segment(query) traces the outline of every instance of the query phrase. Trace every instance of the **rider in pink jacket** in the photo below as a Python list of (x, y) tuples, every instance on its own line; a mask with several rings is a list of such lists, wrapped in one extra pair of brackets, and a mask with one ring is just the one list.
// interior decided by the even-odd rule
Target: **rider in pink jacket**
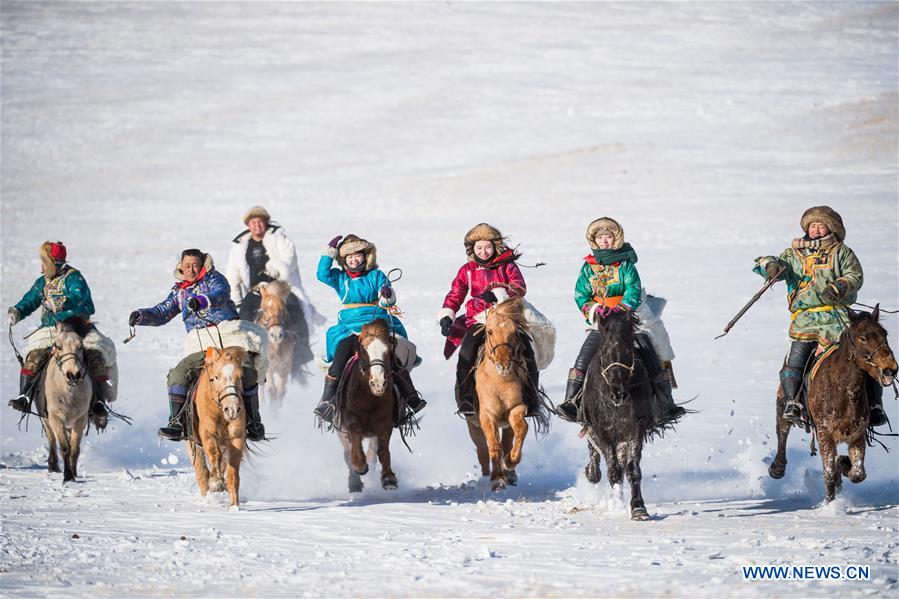
[[(526, 284), (519, 267), (514, 262), (520, 257), (515, 251), (507, 247), (501, 234), (497, 229), (485, 223), (480, 223), (466, 234), (464, 242), (469, 261), (460, 268), (437, 316), (443, 335), (447, 337), (444, 353), (447, 360), (460, 347), (456, 379), (456, 399), (459, 413), (466, 416), (474, 414), (474, 381), (473, 370), (478, 349), (483, 342), (482, 328), (474, 325), (483, 325), (486, 317), (485, 311), (492, 306), (512, 298), (525, 296)], [(538, 405), (539, 375), (530, 338), (527, 334), (522, 334), (530, 381), (529, 388), (525, 395), (529, 415), (535, 412)], [(464, 302), (465, 313), (457, 316)]]

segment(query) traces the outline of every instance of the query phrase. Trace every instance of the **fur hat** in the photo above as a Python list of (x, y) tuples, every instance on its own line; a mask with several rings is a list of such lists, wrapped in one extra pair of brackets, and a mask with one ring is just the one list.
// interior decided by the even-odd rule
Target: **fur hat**
[(253, 218), (262, 218), (268, 224), (271, 220), (271, 216), (265, 208), (261, 206), (254, 206), (249, 209), (243, 218), (244, 225), (248, 225), (249, 220)]
[(376, 246), (370, 242), (353, 234), (349, 234), (343, 238), (337, 248), (337, 261), (340, 266), (346, 269), (346, 257), (354, 253), (360, 252), (364, 254), (365, 258), (365, 269), (369, 271), (377, 269), (377, 253)]
[(464, 238), (464, 246), (469, 260), (474, 260), (474, 246), (477, 241), (492, 241), (494, 248), (494, 255), (497, 256), (503, 253), (507, 248), (504, 238), (499, 230), (492, 226), (486, 223), (480, 223), (467, 232)]
[(66, 246), (60, 241), (52, 242), (47, 240), (39, 247), (39, 255), (47, 279), (52, 279), (57, 273), (60, 266), (66, 262), (67, 254)]
[(624, 243), (624, 237), (623, 230), (619, 223), (613, 219), (608, 217), (602, 217), (590, 223), (586, 231), (586, 238), (591, 249), (600, 249), (594, 240), (601, 231), (613, 235), (613, 240), (612, 249), (620, 249)]
[(828, 206), (816, 206), (810, 208), (804, 212), (801, 218), (800, 224), (804, 232), (807, 233), (810, 225), (815, 222), (822, 223), (833, 233), (841, 243), (845, 237), (845, 228), (841, 217), (838, 213)]

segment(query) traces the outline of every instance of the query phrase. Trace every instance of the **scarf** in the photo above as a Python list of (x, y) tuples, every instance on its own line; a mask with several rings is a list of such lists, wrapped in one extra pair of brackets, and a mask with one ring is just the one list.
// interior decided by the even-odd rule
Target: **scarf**
[(632, 263), (636, 263), (638, 259), (635, 251), (629, 243), (624, 243), (620, 249), (593, 249), (592, 256), (597, 264), (606, 265), (610, 265), (627, 261)]

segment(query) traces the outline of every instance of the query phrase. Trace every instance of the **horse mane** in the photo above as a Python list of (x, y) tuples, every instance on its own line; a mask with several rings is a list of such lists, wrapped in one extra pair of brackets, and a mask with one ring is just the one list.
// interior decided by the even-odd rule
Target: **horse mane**
[(500, 317), (508, 319), (513, 321), (518, 329), (526, 331), (528, 326), (524, 312), (524, 306), (522, 298), (514, 298), (504, 302), (498, 303), (491, 309), (492, 313)]
[(73, 316), (61, 321), (62, 330), (68, 332), (73, 332), (81, 338), (83, 339), (90, 331), (93, 325), (89, 319), (82, 316)]

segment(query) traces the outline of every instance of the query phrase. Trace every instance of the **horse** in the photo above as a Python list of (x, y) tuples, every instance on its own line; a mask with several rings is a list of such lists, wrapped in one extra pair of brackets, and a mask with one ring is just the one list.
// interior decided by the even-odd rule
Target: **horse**
[[(835, 348), (827, 355), (821, 355), (808, 382), (806, 399), (807, 411), (818, 440), (822, 462), (826, 502), (832, 501), (842, 482), (841, 475), (848, 477), (852, 483), (861, 483), (866, 477), (864, 463), (870, 409), (866, 391), (867, 375), (883, 386), (891, 386), (897, 374), (897, 362), (889, 346), (887, 332), (879, 323), (879, 303), (871, 313), (848, 311), (849, 325), (842, 333)], [(777, 393), (776, 409), (777, 451), (768, 473), (774, 479), (783, 478), (786, 468), (786, 443), (792, 424), (782, 418), (785, 400), (782, 388)], [(837, 447), (840, 442), (848, 445), (848, 456), (838, 454)]]
[(528, 333), (522, 299), (516, 298), (498, 304), (487, 311), (484, 328), (483, 356), (474, 373), (477, 410), (475, 415), (466, 419), (470, 437), (474, 443), (483, 476), (489, 476), (492, 490), (499, 491), (518, 482), (516, 468), (522, 457), (522, 446), (530, 427), (526, 420), (527, 406), (524, 400), (525, 386), (529, 384), (521, 335)]
[(207, 349), (203, 367), (200, 372), (193, 401), (191, 436), (187, 443), (192, 460), (201, 496), (205, 497), (208, 492), (221, 492), (227, 487), (231, 509), (238, 509), (239, 502), (240, 466), (246, 447), (246, 416), (243, 406), (242, 386), (243, 368), (249, 361), (247, 352), (240, 347), (233, 346), (220, 349), (212, 347)]
[(631, 490), (630, 505), (631, 519), (644, 522), (650, 518), (643, 499), (641, 486), (642, 474), (640, 466), (643, 444), (670, 424), (655, 422), (652, 405), (653, 389), (647, 369), (634, 350), (634, 321), (630, 312), (612, 312), (598, 321), (598, 331), (601, 336), (602, 344), (587, 369), (582, 398), (585, 427), (590, 455), (585, 471), (588, 480), (595, 485), (601, 479), (600, 456), (606, 461), (609, 484), (613, 486), (620, 484), (626, 474)]
[(40, 419), (48, 442), (48, 472), (60, 472), (57, 451), (57, 445), (62, 455), (64, 466), (64, 482), (76, 480), (81, 441), (87, 428), (89, 408), (93, 393), (93, 384), (84, 361), (83, 338), (90, 330), (90, 321), (78, 319), (70, 319), (56, 325), (55, 340), (49, 360), (41, 380), (42, 389), (38, 392), (44, 397), (47, 416)]
[(266, 329), (269, 341), (268, 348), (269, 365), (264, 389), (266, 394), (274, 401), (279, 402), (285, 395), (287, 382), (294, 369), (294, 363), (298, 340), (290, 327), (290, 318), (287, 308), (287, 299), (291, 292), (289, 284), (284, 281), (277, 280), (269, 283), (262, 283), (257, 287), (261, 300), (256, 322)]
[(370, 438), (369, 451), (376, 454), (381, 466), (381, 485), (384, 490), (394, 490), (398, 488), (397, 478), (391, 467), (389, 444), (397, 415), (396, 394), (393, 379), (396, 343), (385, 320), (376, 319), (362, 327), (357, 340), (357, 357), (345, 374), (345, 382), (342, 386), (345, 391), (345, 400), (340, 407), (337, 422), (345, 461), (349, 469), (348, 484), (350, 492), (362, 492), (363, 484), (360, 477), (369, 471), (368, 461), (362, 446), (363, 439)]

